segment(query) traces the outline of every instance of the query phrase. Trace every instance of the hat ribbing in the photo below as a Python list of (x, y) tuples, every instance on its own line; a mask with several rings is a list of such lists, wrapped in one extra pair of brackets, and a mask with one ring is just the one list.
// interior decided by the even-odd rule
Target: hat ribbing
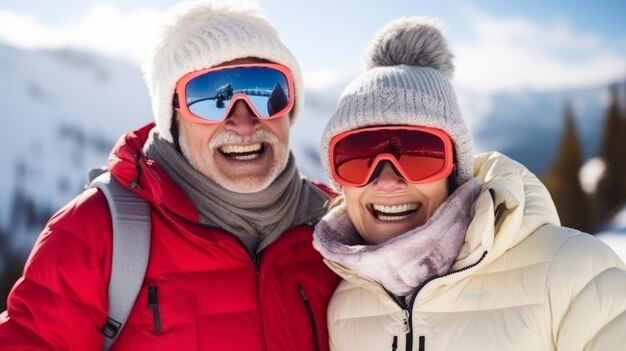
[(286, 66), (293, 75), (295, 95), (295, 104), (290, 116), (292, 124), (303, 109), (304, 95), (301, 70), (295, 58), (281, 41), (276, 31), (265, 18), (256, 3), (249, 1), (204, 0), (184, 3), (173, 8), (169, 15), (170, 22), (165, 26), (151, 58), (143, 68), (145, 80), (151, 96), (153, 112), (160, 135), (168, 141), (174, 142), (170, 130), (172, 119), (172, 101), (177, 81), (188, 73), (215, 66), (219, 64), (237, 59), (250, 57), (263, 59)]
[(452, 139), (456, 153), (457, 181), (460, 186), (473, 176), (473, 152), (471, 136), (463, 119), (453, 87), (449, 80), (453, 73), (452, 56), (436, 21), (419, 17), (414, 17), (393, 21), (379, 31), (370, 44), (364, 60), (368, 70), (359, 76), (348, 85), (340, 97), (337, 108), (326, 126), (321, 143), (321, 158), (328, 175), (331, 177), (328, 148), (331, 139), (336, 135), (349, 130), (378, 125), (410, 125), (437, 128), (446, 132)]

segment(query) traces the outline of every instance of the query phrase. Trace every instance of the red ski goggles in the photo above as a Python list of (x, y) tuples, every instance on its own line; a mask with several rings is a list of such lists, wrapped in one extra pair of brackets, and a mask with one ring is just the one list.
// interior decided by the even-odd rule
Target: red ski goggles
[(236, 101), (244, 100), (258, 119), (271, 119), (280, 117), (288, 113), (293, 107), (295, 98), (292, 74), (285, 66), (267, 63), (253, 63), (214, 67), (190, 73), (181, 78), (176, 85), (174, 100), (174, 108), (184, 117), (193, 122), (205, 124), (219, 123), (227, 118)]
[(441, 130), (432, 128), (411, 126), (375, 126), (348, 131), (335, 136), (330, 143), (330, 163), (333, 180), (344, 186), (363, 186), (369, 183), (379, 164), (383, 161), (389, 161), (403, 178), (410, 183), (423, 183), (435, 181), (446, 177), (451, 174), (454, 166), (453, 157), (453, 147), (450, 137)]

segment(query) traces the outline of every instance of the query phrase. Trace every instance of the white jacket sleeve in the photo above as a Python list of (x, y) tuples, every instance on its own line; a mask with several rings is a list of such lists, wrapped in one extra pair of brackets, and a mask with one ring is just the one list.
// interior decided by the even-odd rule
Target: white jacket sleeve
[(620, 350), (626, 345), (626, 272), (623, 261), (605, 244), (587, 233), (579, 233), (566, 240), (554, 257), (547, 280), (547, 297), (550, 301), (553, 340), (558, 350)]

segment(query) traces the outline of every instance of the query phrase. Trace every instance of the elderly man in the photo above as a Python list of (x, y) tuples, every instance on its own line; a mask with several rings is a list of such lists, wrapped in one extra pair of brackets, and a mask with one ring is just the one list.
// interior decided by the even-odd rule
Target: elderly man
[(289, 130), (302, 108), (303, 87), (299, 65), (253, 3), (205, 2), (185, 4), (174, 11), (149, 64), (145, 66), (145, 77), (151, 96), (156, 122), (121, 137), (111, 154), (108, 167), (113, 178), (150, 204), (151, 240), (146, 273), (127, 321), (115, 321), (108, 317), (107, 287), (111, 276), (113, 230), (108, 203), (100, 190), (88, 189), (52, 217), (33, 249), (23, 275), (10, 293), (7, 311), (0, 315), (0, 342), (3, 350), (44, 349), (93, 350), (101, 348), (104, 340), (114, 338), (113, 350), (328, 350), (325, 308), (338, 280), (312, 247), (312, 228), (323, 215), (328, 193), (325, 187), (301, 178), (288, 145)]

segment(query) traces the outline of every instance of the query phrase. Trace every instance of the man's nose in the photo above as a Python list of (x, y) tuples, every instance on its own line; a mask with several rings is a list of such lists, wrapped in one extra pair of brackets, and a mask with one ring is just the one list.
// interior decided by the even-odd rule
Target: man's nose
[(385, 192), (391, 192), (399, 190), (406, 188), (407, 184), (406, 180), (402, 176), (397, 173), (390, 162), (384, 160), (384, 164), (382, 169), (376, 178), (373, 180), (372, 185), (374, 189)]
[(245, 101), (240, 100), (235, 102), (235, 104), (231, 110), (229, 115), (226, 121), (226, 129), (233, 131), (240, 135), (248, 135), (252, 133), (258, 127), (259, 123), (258, 119), (250, 109)]

